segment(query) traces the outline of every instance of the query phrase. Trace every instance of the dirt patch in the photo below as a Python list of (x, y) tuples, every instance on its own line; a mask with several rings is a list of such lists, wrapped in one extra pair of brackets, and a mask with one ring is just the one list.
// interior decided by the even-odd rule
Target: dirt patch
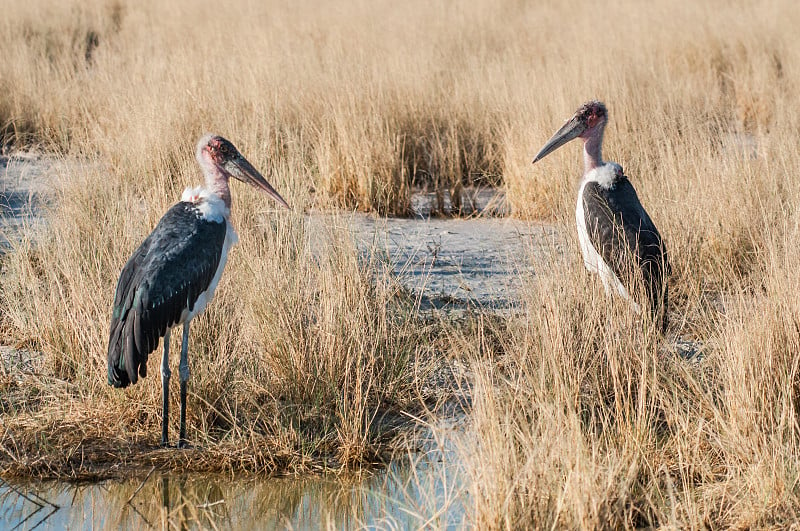
[(488, 309), (504, 309), (513, 306), (517, 301), (525, 279), (534, 276), (539, 262), (550, 261), (561, 254), (564, 245), (556, 229), (549, 225), (506, 218), (489, 218), (457, 219), (435, 218), (421, 219), (379, 218), (368, 215), (353, 215), (350, 226), (362, 254), (375, 250), (382, 253), (393, 272), (403, 285), (418, 297), (422, 308), (454, 309), (465, 308)]

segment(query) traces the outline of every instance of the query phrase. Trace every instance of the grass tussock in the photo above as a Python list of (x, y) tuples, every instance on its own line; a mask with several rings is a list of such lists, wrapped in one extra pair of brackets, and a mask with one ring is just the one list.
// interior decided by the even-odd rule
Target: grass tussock
[[(513, 1), (436, 4), (373, 2), (240, 5), (95, 2), (60, 4), (32, 1), (8, 7), (0, 24), (0, 133), (4, 145), (37, 146), (81, 160), (63, 175), (44, 232), (24, 240), (5, 257), (2, 284), (4, 338), (43, 351), (42, 368), (21, 379), (3, 373), (1, 452), (4, 473), (45, 475), (106, 473), (112, 462), (100, 450), (112, 439), (121, 464), (216, 470), (297, 471), (368, 463), (384, 446), (371, 427), (383, 412), (413, 408), (417, 390), (413, 368), (433, 344), (452, 357), (472, 358), (471, 431), (461, 447), (470, 496), (470, 521), (486, 528), (545, 527), (780, 527), (798, 519), (798, 365), (800, 309), (796, 300), (800, 155), (797, 150), (798, 12), (791, 2), (638, 3), (620, 0), (599, 6), (582, 0), (530, 4)], [(473, 184), (501, 184), (515, 216), (552, 220), (571, 235), (576, 183), (581, 171), (578, 145), (570, 145), (531, 168), (530, 158), (583, 100), (602, 98), (611, 109), (604, 156), (622, 164), (664, 237), (672, 265), (670, 331), (665, 341), (584, 273), (573, 237), (566, 249), (574, 259), (556, 268), (540, 267), (519, 315), (504, 315), (462, 328), (445, 323), (446, 335), (423, 323), (377, 263), (364, 264), (334, 219), (315, 227), (297, 212), (310, 207), (335, 205), (390, 214), (408, 213), (412, 188), (422, 185), (458, 198), (461, 187)], [(291, 214), (264, 211), (263, 198), (234, 189), (240, 241), (212, 306), (193, 331), (190, 438), (207, 452), (168, 453), (154, 450), (159, 416), (158, 386), (151, 379), (124, 393), (114, 393), (104, 383), (106, 327), (114, 280), (124, 261), (186, 184), (197, 181), (191, 145), (207, 129), (229, 136), (298, 210)], [(699, 351), (689, 358), (677, 338), (695, 341)]]

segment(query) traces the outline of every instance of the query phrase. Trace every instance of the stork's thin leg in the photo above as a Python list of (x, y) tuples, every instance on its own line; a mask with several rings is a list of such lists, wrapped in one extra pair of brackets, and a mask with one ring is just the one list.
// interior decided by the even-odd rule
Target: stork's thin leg
[(165, 447), (168, 445), (168, 428), (169, 406), (169, 381), (171, 376), (171, 372), (169, 366), (169, 355), (170, 331), (168, 330), (163, 338), (164, 346), (161, 367), (162, 393), (162, 432), (161, 445)]
[(186, 416), (186, 405), (187, 385), (190, 374), (188, 362), (189, 321), (185, 321), (183, 328), (183, 335), (181, 352), (179, 369), (180, 383), (180, 431), (178, 447), (182, 448), (187, 447), (186, 438), (186, 426), (185, 422)]

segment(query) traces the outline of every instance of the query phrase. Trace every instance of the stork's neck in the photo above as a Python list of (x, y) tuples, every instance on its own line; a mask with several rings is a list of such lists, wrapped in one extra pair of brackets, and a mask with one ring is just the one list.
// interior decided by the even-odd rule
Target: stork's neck
[(604, 124), (600, 123), (587, 137), (584, 138), (584, 159), (585, 173), (586, 173), (604, 164), (602, 157), (602, 145), (604, 129)]
[(231, 197), (229, 185), (229, 176), (218, 168), (215, 167), (210, 169), (206, 168), (205, 173), (206, 189), (221, 199), (229, 210), (231, 206)]

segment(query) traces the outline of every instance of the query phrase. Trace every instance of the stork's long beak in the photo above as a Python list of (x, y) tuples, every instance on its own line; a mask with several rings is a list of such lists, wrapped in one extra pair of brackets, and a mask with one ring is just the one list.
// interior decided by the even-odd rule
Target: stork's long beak
[(279, 204), (288, 209), (291, 207), (288, 204), (255, 168), (242, 156), (239, 155), (234, 158), (225, 164), (225, 170), (231, 175), (237, 179), (264, 191), (274, 199)]
[(576, 115), (563, 125), (550, 139), (541, 149), (532, 162), (535, 163), (547, 155), (571, 140), (581, 135), (588, 127)]

